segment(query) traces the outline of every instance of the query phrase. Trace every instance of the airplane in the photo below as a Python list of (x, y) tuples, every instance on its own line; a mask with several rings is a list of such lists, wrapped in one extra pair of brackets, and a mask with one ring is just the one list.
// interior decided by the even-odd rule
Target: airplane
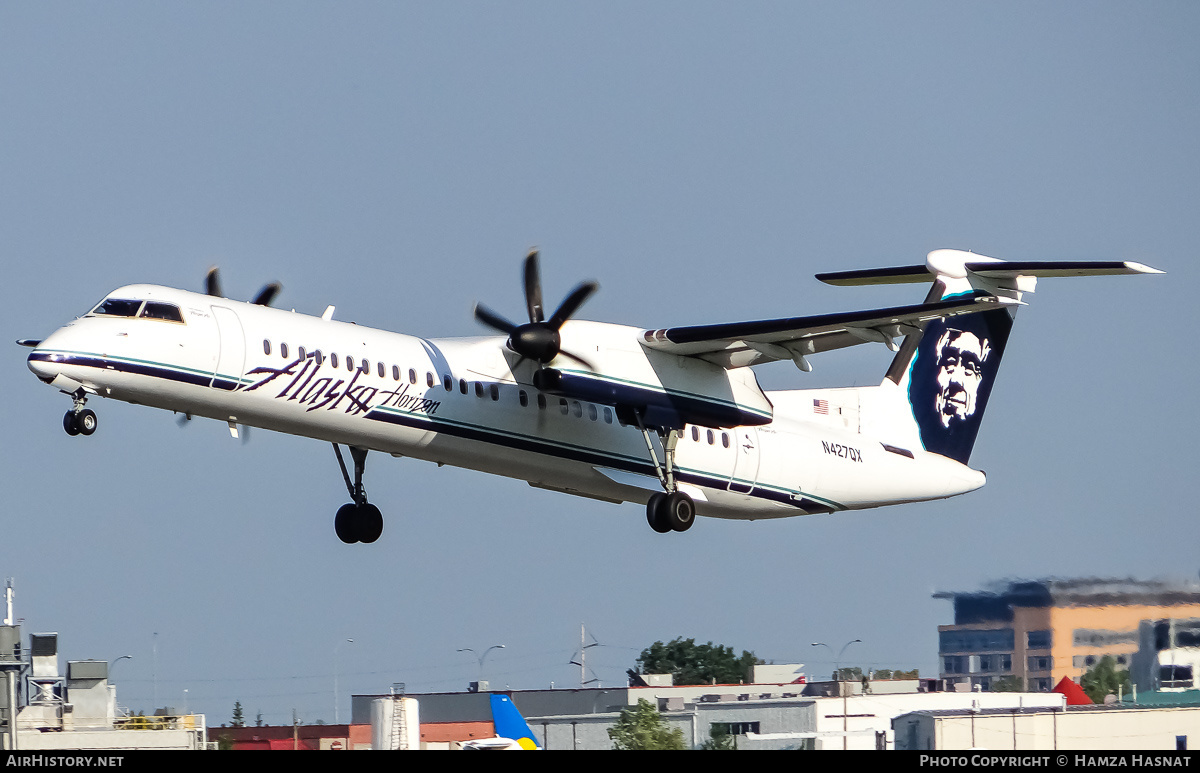
[(461, 742), (461, 750), (481, 750), (485, 751), (504, 750), (540, 750), (541, 748), (527, 722), (508, 695), (493, 693), (488, 695), (495, 735), (494, 737)]
[[(333, 320), (333, 305), (318, 317), (270, 307), (280, 285), (267, 285), (249, 304), (224, 298), (216, 269), (209, 271), (204, 294), (154, 285), (123, 286), (45, 339), (17, 341), (32, 348), (27, 365), (39, 379), (72, 397), (63, 422), (67, 434), (89, 436), (98, 428), (88, 398), (100, 396), (226, 422), (235, 438), (241, 424), (331, 442), (351, 501), (336, 512), (334, 530), (343, 543), (373, 543), (384, 530), (381, 510), (367, 498), (362, 478), (370, 451), (477, 470), (527, 481), (531, 486), (609, 502), (645, 504), (648, 524), (657, 533), (687, 531), (697, 516), (751, 520), (854, 510), (953, 497), (982, 487), (986, 476), (967, 465), (1017, 309), (1042, 277), (1164, 273), (1134, 262), (1008, 262), (957, 249), (931, 251), (923, 265), (817, 274), (819, 280), (837, 286), (930, 283), (924, 302), (880, 309), (650, 330), (572, 318), (599, 285), (581, 282), (547, 318), (543, 305), (538, 251), (530, 252), (523, 265), (527, 321), (518, 324), (477, 303), (474, 316), (499, 335), (429, 340)], [(806, 373), (819, 353), (874, 341), (893, 351), (890, 367), (878, 386), (763, 391), (752, 368), (785, 359)], [(352, 476), (339, 446), (350, 450)]]

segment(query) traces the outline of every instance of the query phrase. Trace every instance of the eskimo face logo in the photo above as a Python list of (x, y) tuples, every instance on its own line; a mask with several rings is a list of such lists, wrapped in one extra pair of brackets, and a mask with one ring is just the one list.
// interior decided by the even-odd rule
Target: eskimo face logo
[(976, 410), (980, 388), (983, 381), (983, 366), (991, 352), (988, 340), (968, 331), (947, 328), (936, 344), (937, 362), (935, 409), (942, 426), (947, 429), (953, 421), (962, 421), (973, 415)]

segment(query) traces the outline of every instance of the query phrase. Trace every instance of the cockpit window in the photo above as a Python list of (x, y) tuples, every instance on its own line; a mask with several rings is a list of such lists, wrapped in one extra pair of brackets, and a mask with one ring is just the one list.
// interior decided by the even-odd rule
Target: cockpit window
[(163, 320), (182, 323), (183, 321), (181, 313), (178, 307), (172, 304), (157, 302), (147, 301), (139, 316), (143, 318), (147, 318)]
[(94, 309), (90, 314), (100, 316), (131, 317), (136, 316), (138, 311), (142, 304), (141, 300), (127, 300), (111, 298), (105, 300)]

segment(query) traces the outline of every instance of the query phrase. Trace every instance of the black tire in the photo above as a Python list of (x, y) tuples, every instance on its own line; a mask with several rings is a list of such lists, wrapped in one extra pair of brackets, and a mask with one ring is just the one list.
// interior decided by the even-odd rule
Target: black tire
[(357, 514), (357, 506), (351, 502), (339, 508), (335, 517), (335, 531), (339, 539), (346, 544), (352, 544), (359, 541), (357, 526), (358, 519)]
[(63, 423), (64, 429), (69, 436), (76, 436), (80, 434), (80, 428), (77, 421), (76, 415), (74, 412), (68, 411), (64, 416)]
[(667, 496), (661, 507), (666, 522), (672, 530), (679, 532), (687, 531), (695, 521), (695, 505), (691, 497), (682, 492), (677, 491)]
[(91, 409), (85, 409), (76, 415), (76, 422), (79, 433), (85, 436), (90, 436), (96, 431), (98, 423), (96, 415)]
[(366, 544), (374, 543), (382, 534), (384, 524), (382, 514), (376, 506), (365, 502), (358, 510), (357, 517), (357, 528), (359, 541)]
[(653, 530), (658, 533), (667, 533), (671, 531), (671, 527), (667, 521), (665, 513), (664, 503), (667, 497), (664, 493), (657, 493), (652, 494), (647, 504), (647, 519), (648, 523)]

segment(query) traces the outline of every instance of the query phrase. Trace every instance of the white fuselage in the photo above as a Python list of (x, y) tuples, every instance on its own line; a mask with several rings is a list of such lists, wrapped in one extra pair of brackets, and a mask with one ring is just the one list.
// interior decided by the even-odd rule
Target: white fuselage
[[(612, 502), (644, 502), (660, 487), (642, 431), (622, 423), (610, 405), (541, 393), (530, 385), (534, 365), (505, 350), (503, 338), (423, 339), (326, 319), (157, 286), (137, 285), (117, 290), (109, 297), (154, 300), (178, 305), (184, 321), (91, 315), (75, 320), (44, 340), (29, 357), (29, 366), (41, 379), (124, 401), (526, 480), (532, 485)], [(647, 350), (639, 344), (638, 328), (572, 320), (562, 328), (563, 347), (587, 359), (593, 370), (559, 369), (598, 385), (665, 395), (747, 418), (737, 426), (686, 426), (675, 454), (679, 483), (696, 501), (698, 515), (752, 519), (871, 507), (952, 496), (981, 487), (984, 475), (952, 460), (864, 432), (867, 426), (823, 411), (797, 409), (823, 396), (822, 390), (764, 394), (748, 368), (725, 369), (701, 360)]]

